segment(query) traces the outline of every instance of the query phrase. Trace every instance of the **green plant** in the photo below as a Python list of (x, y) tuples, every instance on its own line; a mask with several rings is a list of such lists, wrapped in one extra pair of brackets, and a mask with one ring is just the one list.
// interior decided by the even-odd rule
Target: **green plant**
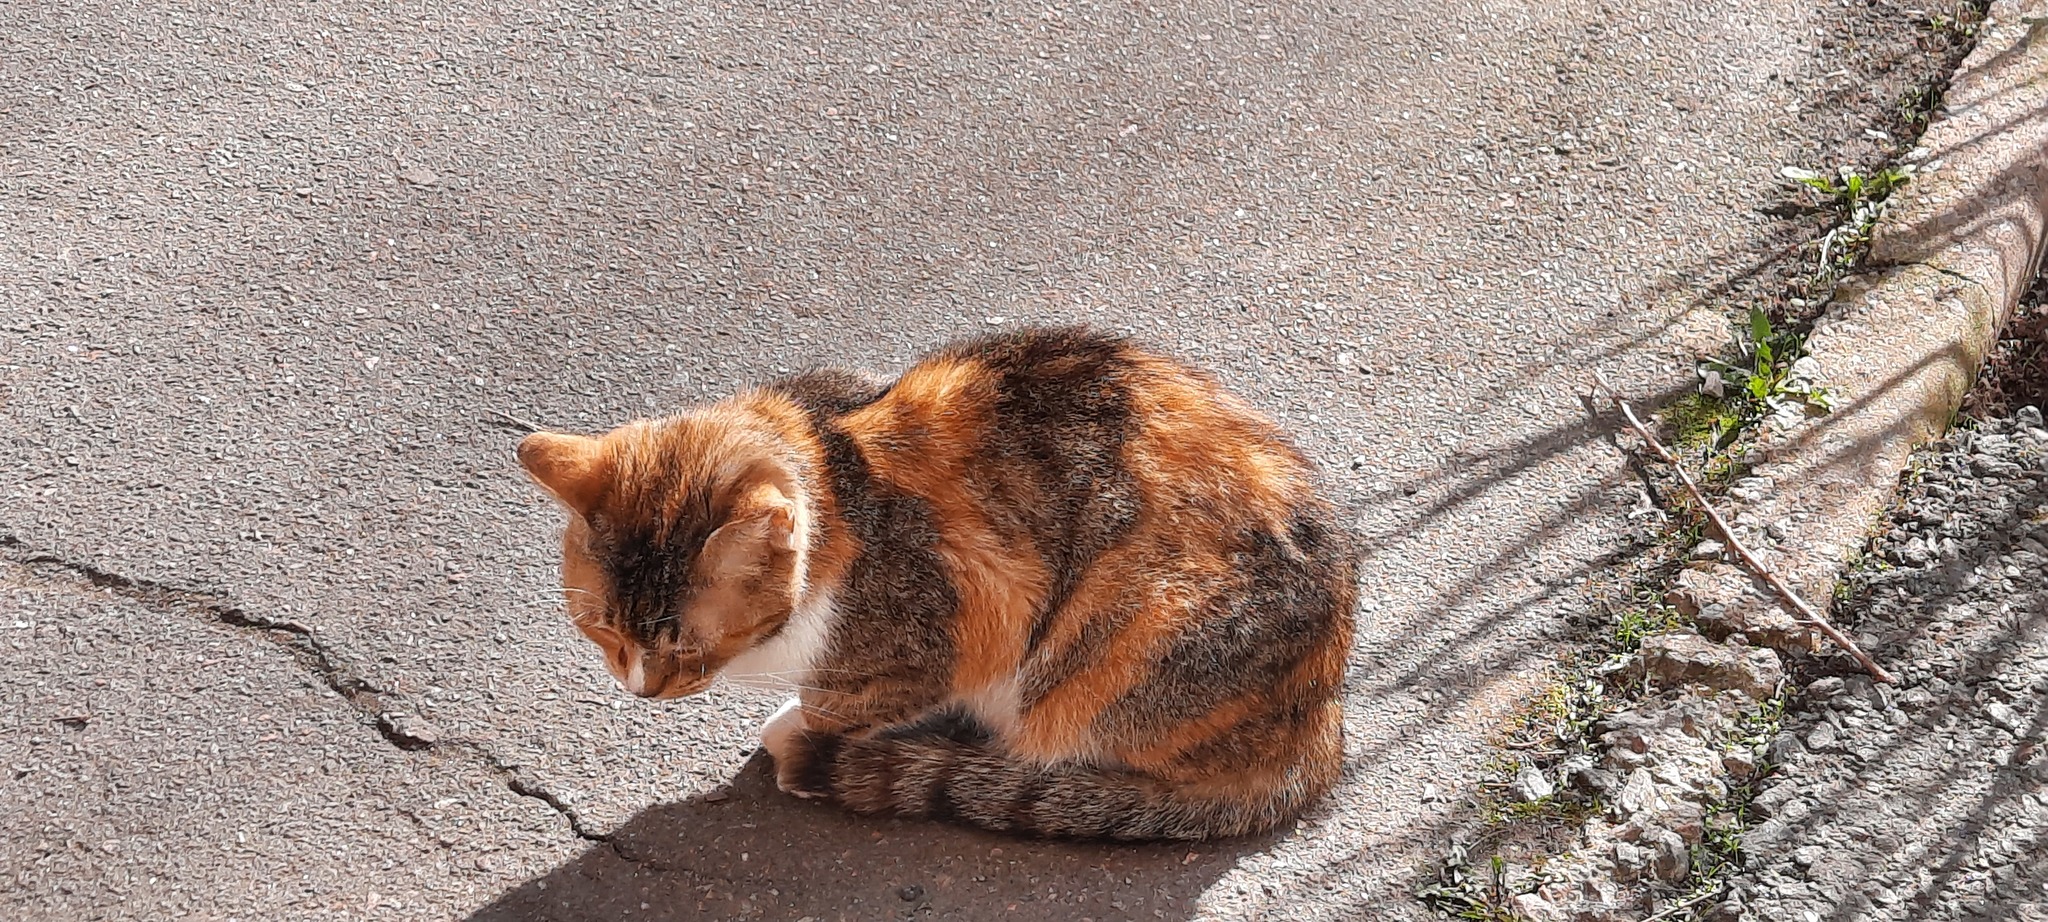
[(1415, 894), (1427, 907), (1444, 917), (1475, 922), (1520, 922), (1520, 918), (1507, 904), (1512, 897), (1505, 880), (1505, 860), (1498, 855), (1492, 856), (1484, 872), (1472, 867), (1463, 844), (1454, 844), (1440, 866), (1436, 880), (1419, 888)]
[(1901, 124), (1910, 132), (1917, 134), (1925, 129), (1941, 97), (1940, 86), (1932, 84), (1913, 87), (1904, 92), (1898, 102), (1898, 111)]
[(1953, 41), (1965, 41), (1975, 37), (1984, 19), (1984, 5), (1965, 2), (1954, 4), (1950, 11), (1931, 13), (1923, 25), (1929, 31)]
[(1738, 409), (1723, 396), (1705, 393), (1694, 393), (1678, 400), (1666, 409), (1665, 414), (1674, 431), (1674, 440), (1678, 448), (1702, 450), (1718, 446), (1723, 434), (1738, 431), (1741, 423)]
[(1722, 411), (1707, 421), (1705, 444), (1716, 452), (1725, 452), (1743, 432), (1750, 430), (1775, 413), (1788, 408), (1825, 413), (1833, 407), (1830, 391), (1806, 379), (1796, 361), (1804, 355), (1804, 336), (1796, 331), (1775, 326), (1761, 309), (1750, 308), (1747, 327), (1737, 334), (1737, 361), (1709, 359), (1702, 363), (1702, 393), (1722, 401)]
[(1623, 651), (1632, 651), (1647, 637), (1673, 630), (1683, 625), (1683, 620), (1675, 609), (1660, 602), (1653, 606), (1628, 608), (1618, 615), (1614, 627), (1615, 644)]
[(1910, 166), (1888, 166), (1867, 177), (1847, 166), (1837, 168), (1832, 176), (1803, 168), (1787, 166), (1780, 171), (1784, 177), (1820, 195), (1823, 203), (1838, 211), (1841, 220), (1821, 238), (1819, 259), (1820, 269), (1830, 282), (1841, 273), (1852, 270), (1859, 264), (1868, 247), (1870, 232), (1890, 195), (1911, 180)]

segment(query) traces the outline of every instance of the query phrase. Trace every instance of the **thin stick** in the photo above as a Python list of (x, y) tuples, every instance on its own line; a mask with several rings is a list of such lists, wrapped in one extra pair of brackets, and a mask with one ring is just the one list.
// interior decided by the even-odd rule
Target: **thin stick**
[(1895, 685), (1898, 681), (1808, 604), (1771, 568), (1753, 554), (1736, 532), (1714, 507), (1677, 457), (1664, 446), (1641, 421), (1624, 398), (1598, 368), (1591, 370), (1599, 385), (1620, 409), (1630, 426), (1659, 459), (1671, 466), (1688, 492), (1739, 559), (1805, 621), (1816, 628), (1855, 659), (1877, 682)]
[(486, 412), (497, 418), (498, 423), (530, 433), (534, 433), (544, 431), (543, 427), (495, 409), (487, 409)]
[(1692, 907), (1720, 894), (1723, 888), (1718, 884), (1712, 888), (1645, 918), (1642, 922), (1654, 922), (1675, 916), (1679, 912)]

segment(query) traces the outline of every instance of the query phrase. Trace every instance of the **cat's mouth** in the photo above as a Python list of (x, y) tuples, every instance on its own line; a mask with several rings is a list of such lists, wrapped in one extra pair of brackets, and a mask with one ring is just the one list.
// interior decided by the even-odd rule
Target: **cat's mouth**
[(712, 681), (708, 678), (701, 679), (693, 678), (688, 681), (677, 678), (671, 680), (664, 686), (650, 693), (642, 693), (642, 697), (663, 700), (690, 696), (700, 693), (709, 687)]
[(705, 668), (702, 663), (687, 663), (642, 652), (634, 658), (621, 681), (626, 690), (640, 697), (654, 699), (670, 699), (697, 694), (707, 688), (715, 677), (715, 673)]

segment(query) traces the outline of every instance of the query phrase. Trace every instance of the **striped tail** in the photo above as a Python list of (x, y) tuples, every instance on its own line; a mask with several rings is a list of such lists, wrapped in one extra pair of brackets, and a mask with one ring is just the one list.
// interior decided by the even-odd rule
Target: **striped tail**
[(777, 772), (783, 788), (801, 796), (830, 797), (858, 813), (959, 822), (999, 832), (1051, 837), (1132, 840), (1198, 840), (1262, 833), (1290, 819), (1330, 785), (1335, 773), (1289, 769), (1266, 790), (1246, 791), (1240, 796), (1196, 796), (1141, 774), (1076, 765), (1046, 766), (1012, 760), (974, 741), (927, 735), (861, 738), (803, 730)]

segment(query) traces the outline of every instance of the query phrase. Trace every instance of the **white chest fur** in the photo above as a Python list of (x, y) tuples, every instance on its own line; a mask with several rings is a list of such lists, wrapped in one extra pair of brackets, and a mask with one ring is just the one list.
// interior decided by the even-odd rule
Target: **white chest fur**
[(829, 592), (813, 592), (801, 601), (782, 630), (772, 638), (728, 662), (720, 673), (729, 680), (744, 686), (774, 690), (784, 690), (808, 684), (810, 671), (823, 657), (829, 646), (833, 626), (837, 619), (837, 610)]

